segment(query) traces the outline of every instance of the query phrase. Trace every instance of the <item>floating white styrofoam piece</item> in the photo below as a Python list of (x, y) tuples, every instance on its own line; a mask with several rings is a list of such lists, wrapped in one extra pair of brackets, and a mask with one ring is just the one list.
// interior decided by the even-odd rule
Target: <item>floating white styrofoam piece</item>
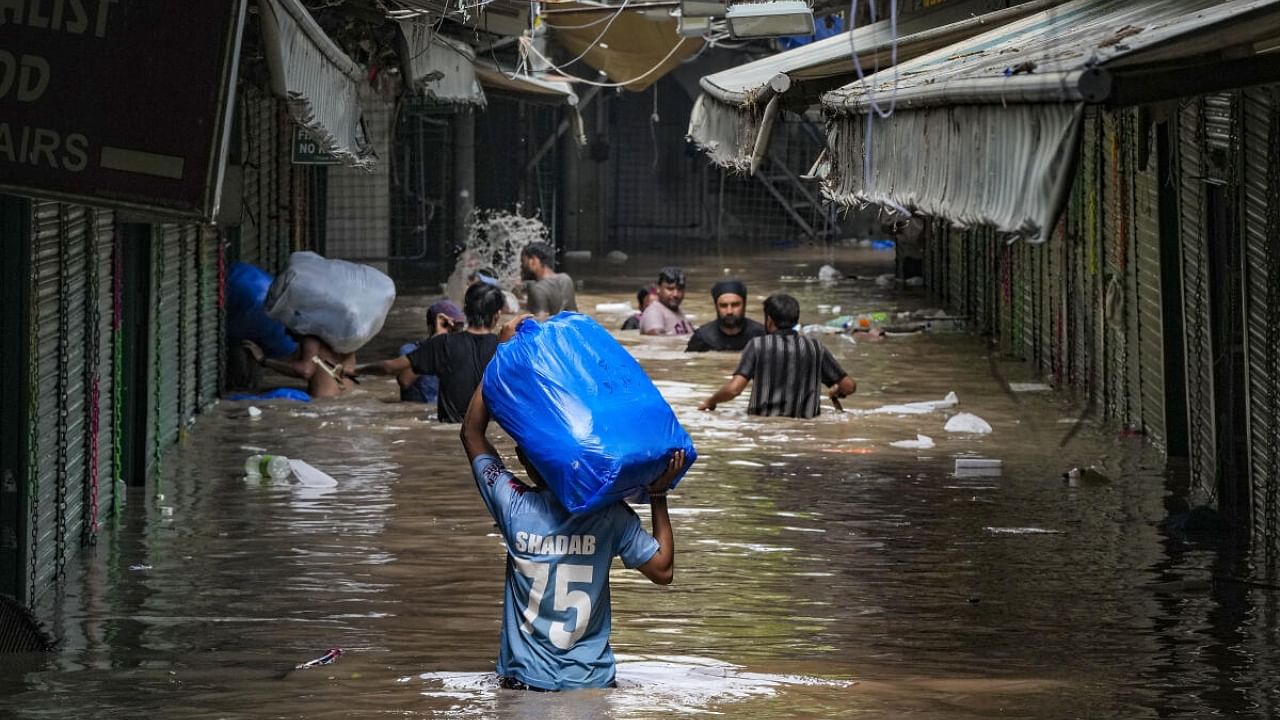
[(943, 400), (935, 401), (924, 401), (902, 404), (888, 405), (869, 411), (869, 413), (908, 414), (923, 414), (946, 408), (952, 407), (958, 404), (958, 397), (954, 391), (947, 394)]
[(1019, 393), (1030, 392), (1043, 392), (1052, 391), (1052, 387), (1043, 383), (1009, 383), (1009, 389), (1013, 392)]
[(829, 282), (839, 280), (842, 276), (840, 272), (830, 265), (822, 265), (818, 272), (818, 280), (825, 282)]
[(934, 441), (928, 436), (922, 434), (918, 434), (916, 440), (905, 440), (890, 442), (891, 446), (906, 449), (929, 449), (934, 447)]
[(629, 315), (636, 312), (635, 308), (631, 305), (627, 303), (600, 303), (595, 306), (595, 311), (602, 313), (625, 314)]
[(998, 477), (1002, 475), (1002, 463), (1001, 459), (979, 458), (955, 458), (955, 477)]
[(955, 433), (988, 434), (992, 432), (992, 427), (983, 419), (973, 414), (961, 412), (955, 415), (950, 418), (944, 426), (945, 431)]
[(337, 485), (337, 481), (329, 475), (319, 470), (302, 460), (290, 459), (289, 464), (294, 476), (301, 485), (308, 487), (333, 487)]
[(262, 411), (258, 408), (254, 406), (250, 406), (247, 410), (248, 416), (252, 419), (258, 419), (262, 415)]

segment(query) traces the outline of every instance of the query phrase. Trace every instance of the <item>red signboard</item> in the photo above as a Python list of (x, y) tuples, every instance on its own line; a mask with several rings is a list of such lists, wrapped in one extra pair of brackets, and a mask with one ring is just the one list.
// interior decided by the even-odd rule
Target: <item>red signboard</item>
[(212, 219), (217, 209), (231, 119), (233, 92), (246, 0), (0, 0), (0, 188), (19, 194), (67, 200), (91, 205), (129, 207), (180, 217)]

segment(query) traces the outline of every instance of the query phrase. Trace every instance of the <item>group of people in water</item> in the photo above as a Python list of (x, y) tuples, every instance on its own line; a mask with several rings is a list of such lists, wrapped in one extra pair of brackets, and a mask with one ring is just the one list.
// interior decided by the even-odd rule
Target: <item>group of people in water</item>
[[(365, 375), (395, 376), (403, 400), (436, 403), (439, 422), (461, 424), (460, 437), (482, 500), (503, 535), (507, 555), (503, 621), (497, 671), (502, 687), (515, 690), (552, 691), (615, 686), (615, 662), (608, 640), (611, 625), (608, 574), (614, 556), (655, 583), (665, 585), (674, 580), (675, 540), (667, 508), (667, 492), (686, 465), (683, 451), (671, 451), (661, 474), (645, 488), (651, 507), (651, 527), (646, 532), (633, 508), (623, 501), (594, 512), (574, 514), (566, 511), (519, 446), (515, 454), (527, 477), (523, 481), (507, 469), (487, 437), (490, 416), (481, 387), (482, 376), (500, 344), (514, 336), (520, 324), (577, 309), (574, 280), (556, 270), (552, 248), (535, 242), (520, 254), (526, 310), (500, 326), (502, 313), (511, 308), (511, 298), (487, 268), (471, 273), (461, 308), (445, 299), (427, 309), (427, 339), (403, 346), (396, 358), (363, 364), (335, 353), (315, 338), (301, 338), (299, 355), (291, 360), (271, 360), (250, 342), (246, 353), (266, 368), (307, 380), (312, 395), (333, 395)], [(720, 280), (711, 289), (717, 318), (696, 328), (681, 310), (686, 290), (686, 274), (677, 267), (661, 268), (654, 284), (636, 293), (640, 310), (622, 325), (646, 335), (688, 336), (687, 352), (740, 352), (738, 363), (730, 380), (698, 406), (709, 412), (751, 387), (748, 414), (810, 418), (819, 414), (823, 384), (834, 404), (856, 391), (856, 384), (819, 339), (798, 333), (800, 305), (790, 294), (772, 294), (763, 302), (763, 323), (747, 317), (748, 290), (741, 280)]]

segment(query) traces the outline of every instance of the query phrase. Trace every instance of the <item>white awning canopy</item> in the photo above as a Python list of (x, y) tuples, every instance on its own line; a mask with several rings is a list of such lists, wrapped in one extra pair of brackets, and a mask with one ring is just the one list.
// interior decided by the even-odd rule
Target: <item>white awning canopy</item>
[(525, 99), (552, 104), (566, 104), (574, 108), (578, 103), (578, 97), (567, 79), (561, 79), (553, 75), (536, 76), (516, 72), (482, 59), (475, 62), (476, 73), (482, 85), (493, 90), (509, 93)]
[(794, 110), (816, 104), (822, 92), (838, 87), (855, 75), (854, 53), (866, 74), (891, 66), (895, 51), (900, 63), (1051, 6), (1060, 0), (1038, 0), (976, 17), (964, 3), (953, 3), (902, 20), (897, 27), (896, 40), (890, 22), (886, 20), (701, 78), (703, 92), (696, 101), (687, 136), (718, 165), (751, 171), (753, 158), (763, 157), (768, 140), (768, 131), (779, 106)]
[(361, 167), (370, 167), (376, 159), (363, 127), (356, 86), (363, 77), (362, 69), (328, 37), (298, 0), (263, 0), (259, 3), (264, 49), (270, 70), (272, 93), (286, 100), (291, 115), (323, 148), (346, 164)]
[(430, 26), (420, 21), (401, 21), (399, 25), (404, 43), (402, 54), (407, 87), (443, 103), (484, 107), (485, 97), (474, 66), (475, 52), (467, 44), (433, 33)]
[(884, 72), (826, 94), (822, 99), (832, 151), (824, 180), (824, 194), (842, 204), (875, 203), (945, 217), (962, 226), (989, 225), (1035, 242), (1046, 239), (1064, 206), (1073, 178), (1085, 104), (1131, 105), (1280, 80), (1280, 53), (1273, 52), (1280, 34), (1280, 0), (1074, 0), (900, 65), (896, 72)]

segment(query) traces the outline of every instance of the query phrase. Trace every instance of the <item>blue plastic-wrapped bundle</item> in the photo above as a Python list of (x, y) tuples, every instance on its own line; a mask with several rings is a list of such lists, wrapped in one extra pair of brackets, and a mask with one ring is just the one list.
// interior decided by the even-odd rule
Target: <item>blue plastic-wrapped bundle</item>
[(483, 395), (494, 419), (510, 434), (567, 510), (576, 513), (590, 512), (632, 495), (646, 501), (644, 489), (662, 473), (673, 450), (684, 449), (686, 456), (685, 473), (697, 457), (693, 444), (671, 408), (638, 363), (605, 329), (587, 316), (564, 311), (543, 323), (525, 321), (512, 340), (499, 346), (483, 377)]
[(227, 279), (226, 299), (227, 305), (226, 328), (228, 337), (235, 340), (251, 340), (261, 346), (267, 357), (277, 358), (291, 356), (296, 350), (296, 343), (288, 334), (285, 325), (266, 316), (264, 304), (274, 277), (250, 263), (238, 262), (231, 266)]

